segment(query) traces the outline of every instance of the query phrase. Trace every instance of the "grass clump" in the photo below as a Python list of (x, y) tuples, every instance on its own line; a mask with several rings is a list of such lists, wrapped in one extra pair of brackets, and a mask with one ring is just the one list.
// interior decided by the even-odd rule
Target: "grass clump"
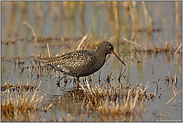
[[(41, 82), (41, 80), (39, 84), (36, 88), (32, 89), (34, 90), (29, 90), (23, 89), (24, 87), (23, 85), (19, 85), (15, 86), (13, 84), (10, 88), (7, 86), (11, 84), (9, 84), (5, 84), (1, 86), (1, 121), (7, 122), (8, 121), (40, 121), (35, 114), (41, 106), (41, 101), (42, 103), (43, 96), (38, 96), (39, 94), (39, 89)], [(7, 87), (6, 89), (2, 90), (2, 87)], [(14, 91), (10, 91), (11, 89), (15, 89)], [(18, 86), (20, 88), (15, 88)], [(32, 88), (31, 86), (30, 88)]]

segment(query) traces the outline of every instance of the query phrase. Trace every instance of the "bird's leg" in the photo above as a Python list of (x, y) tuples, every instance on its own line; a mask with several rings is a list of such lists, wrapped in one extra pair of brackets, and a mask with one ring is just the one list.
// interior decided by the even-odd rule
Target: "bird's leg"
[(57, 86), (60, 87), (60, 81), (67, 76), (67, 74), (63, 74), (65, 75), (63, 76), (57, 80)]
[(86, 75), (84, 79), (83, 77), (83, 83), (86, 88)]
[(79, 87), (79, 77), (77, 77), (77, 90)]
[(74, 77), (73, 81), (73, 85), (77, 84), (76, 83), (76, 77)]
[(89, 78), (89, 82), (92, 82), (91, 76), (87, 77)]
[(68, 80), (67, 75), (64, 80), (64, 88), (67, 84)]

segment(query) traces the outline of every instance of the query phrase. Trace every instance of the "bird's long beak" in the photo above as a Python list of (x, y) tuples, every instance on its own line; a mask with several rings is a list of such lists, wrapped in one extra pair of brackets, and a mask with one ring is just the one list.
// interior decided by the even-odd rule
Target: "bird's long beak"
[(124, 62), (114, 53), (116, 52), (111, 51), (112, 56), (113, 55), (126, 66)]

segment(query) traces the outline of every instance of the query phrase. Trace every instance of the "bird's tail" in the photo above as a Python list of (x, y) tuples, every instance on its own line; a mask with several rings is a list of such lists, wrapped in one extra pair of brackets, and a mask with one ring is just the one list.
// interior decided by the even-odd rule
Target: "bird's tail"
[(37, 60), (43, 63), (49, 62), (51, 59), (52, 58), (38, 58)]
[(59, 57), (52, 57), (48, 58), (38, 58), (37, 60), (41, 62), (46, 64), (50, 64), (54, 62), (59, 60), (61, 58)]

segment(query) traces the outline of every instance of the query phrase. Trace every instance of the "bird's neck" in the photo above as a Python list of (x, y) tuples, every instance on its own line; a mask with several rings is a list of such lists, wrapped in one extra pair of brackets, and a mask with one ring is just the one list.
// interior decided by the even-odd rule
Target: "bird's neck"
[[(102, 51), (103, 50), (97, 49), (96, 52), (97, 59), (100, 61), (106, 62), (105, 61), (106, 57), (107, 54)], [(103, 62), (101, 62), (101, 63), (102, 63)]]
[[(96, 51), (96, 53), (102, 55), (100, 56), (106, 56), (107, 55), (103, 49), (101, 47), (100, 49), (100, 44)], [(104, 55), (104, 54), (105, 54), (106, 55)]]

